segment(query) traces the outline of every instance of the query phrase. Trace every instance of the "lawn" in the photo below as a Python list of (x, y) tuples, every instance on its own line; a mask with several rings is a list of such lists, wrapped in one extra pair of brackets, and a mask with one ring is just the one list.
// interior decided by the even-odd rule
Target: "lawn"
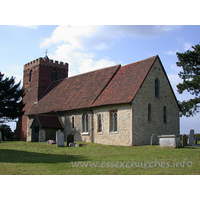
[(161, 148), (157, 145), (153, 146), (148, 145), (146, 146), (132, 146), (128, 147), (120, 146), (103, 145), (90, 143), (81, 143), (82, 147), (58, 147), (55, 145), (49, 145), (45, 143), (32, 143), (26, 142), (12, 141), (8, 142), (0, 143), (0, 174), (11, 175), (9, 174), (22, 175), (38, 175), (47, 174), (51, 175), (96, 174), (104, 174), (115, 175), (122, 174), (126, 175), (137, 174), (156, 174), (160, 175), (164, 174), (168, 175), (175, 174), (179, 175), (183, 174), (200, 174), (200, 147), (191, 146), (187, 146), (183, 148)]

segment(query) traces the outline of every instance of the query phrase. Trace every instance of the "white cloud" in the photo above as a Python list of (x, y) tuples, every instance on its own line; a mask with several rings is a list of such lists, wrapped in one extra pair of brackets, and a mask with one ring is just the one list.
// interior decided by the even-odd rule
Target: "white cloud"
[(19, 70), (23, 69), (23, 66), (19, 67), (20, 66), (15, 66), (11, 67), (11, 70), (18, 72), (19, 72)]
[(176, 85), (178, 85), (181, 81), (180, 76), (179, 78), (178, 74), (169, 74), (168, 77), (170, 81), (172, 87), (175, 93), (178, 94)]
[(69, 44), (64, 44), (62, 45), (57, 47), (57, 49), (55, 52), (55, 54), (50, 54), (49, 57), (53, 59), (58, 60), (69, 63), (69, 76), (77, 75), (77, 74), (95, 70), (98, 69), (115, 65), (115, 62), (109, 60), (109, 58), (103, 59), (101, 59), (97, 61), (95, 61), (95, 54), (91, 52), (89, 53), (82, 52), (79, 50), (78, 50), (71, 45)]
[(171, 31), (175, 30), (180, 26), (145, 26), (131, 25), (95, 26), (62, 26), (57, 26), (49, 38), (44, 39), (40, 46), (41, 48), (49, 46), (53, 44), (57, 44), (58, 45), (54, 53), (49, 55), (50, 58), (70, 63), (69, 72), (69, 76), (74, 75), (79, 73), (83, 73), (89, 71), (115, 65), (115, 62), (110, 60), (109, 58), (102, 58), (94, 60), (96, 55), (92, 52), (95, 50), (100, 50), (107, 49), (111, 46), (115, 44), (115, 42), (121, 38), (129, 37), (136, 38), (144, 38), (157, 37)]
[(179, 49), (174, 50), (176, 51), (170, 50), (166, 52), (167, 55), (171, 55), (176, 56), (176, 53), (179, 52)]
[(157, 37), (169, 32), (172, 31), (176, 30), (180, 28), (180, 26), (176, 26), (158, 25), (138, 25), (134, 26), (127, 26), (123, 27), (122, 25), (122, 29), (123, 29), (121, 33), (123, 35), (128, 35), (132, 37), (141, 38), (146, 38)]
[(95, 70), (107, 67), (116, 65), (117, 64), (113, 61), (112, 61), (105, 59), (101, 59), (97, 61), (95, 61), (91, 59), (83, 59), (80, 64), (81, 64), (79, 68), (78, 68), (80, 72), (80, 73), (84, 73), (86, 72)]
[(13, 76), (15, 78), (15, 82), (16, 84), (20, 82), (21, 80), (21, 87), (22, 85), (22, 77), (19, 75), (14, 75), (3, 71), (2, 74), (4, 74), (4, 79), (5, 77), (9, 77), (9, 78)]
[(39, 27), (36, 25), (15, 25), (17, 26), (26, 28), (30, 28), (37, 29)]
[(192, 47), (192, 43), (191, 42), (188, 42), (184, 43), (184, 49), (185, 51), (193, 49), (190, 47)]
[(175, 40), (179, 42), (182, 42), (184, 38), (185, 37), (177, 37)]
[(50, 38), (46, 38), (39, 47), (44, 47), (54, 43), (58, 43), (63, 42), (68, 43), (72, 45), (77, 48), (85, 48), (103, 49), (107, 48), (111, 45), (118, 39), (121, 37), (145, 38), (157, 37), (169, 32), (175, 30), (179, 28), (179, 26), (152, 25), (116, 25), (106, 26), (108, 25), (100, 26), (79, 26), (73, 25), (75, 26), (58, 26), (53, 32)]
[(50, 38), (46, 38), (40, 46), (41, 47), (48, 46), (53, 43), (58, 43), (63, 42), (71, 44), (74, 48), (82, 49), (83, 48), (81, 42), (82, 37), (90, 37), (98, 28), (98, 26), (74, 26), (76, 25), (70, 26), (66, 26), (60, 25), (62, 26), (58, 26), (53, 32), (53, 33)]
[[(181, 70), (182, 69), (175, 64), (177, 63), (173, 64), (168, 64), (170, 65), (172, 70), (173, 70), (178, 74)], [(180, 80), (181, 80), (181, 79), (180, 78)]]

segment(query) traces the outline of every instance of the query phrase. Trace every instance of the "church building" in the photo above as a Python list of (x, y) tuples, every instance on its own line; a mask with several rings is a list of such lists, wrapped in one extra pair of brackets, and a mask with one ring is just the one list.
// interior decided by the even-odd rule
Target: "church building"
[(56, 140), (56, 131), (61, 130), (64, 132), (66, 141), (71, 137), (76, 142), (90, 142), (111, 145), (122, 145), (126, 146), (139, 145), (149, 145), (151, 140), (151, 135), (179, 135), (179, 108), (178, 103), (170, 83), (159, 56), (154, 56), (141, 61), (123, 66), (117, 65), (70, 77), (68, 77), (68, 63), (66, 63), (50, 60), (47, 56), (44, 58), (39, 58), (29, 63), (24, 65), (24, 75), (23, 86), (25, 90), (25, 95), (23, 100), (26, 105), (24, 109), (25, 113), (19, 120), (17, 124), (17, 140), (22, 140), (30, 142), (38, 142), (40, 129), (45, 132), (45, 140)]

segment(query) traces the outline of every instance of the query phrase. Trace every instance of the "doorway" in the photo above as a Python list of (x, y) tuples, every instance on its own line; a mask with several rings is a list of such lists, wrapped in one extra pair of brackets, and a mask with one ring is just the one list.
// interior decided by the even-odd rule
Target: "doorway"
[(38, 142), (39, 140), (39, 127), (37, 126), (33, 128), (33, 142)]

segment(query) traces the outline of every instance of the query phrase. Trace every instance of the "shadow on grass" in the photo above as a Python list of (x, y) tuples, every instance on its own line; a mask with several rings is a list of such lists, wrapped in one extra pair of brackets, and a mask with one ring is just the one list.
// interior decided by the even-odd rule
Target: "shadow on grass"
[(72, 155), (62, 155), (50, 154), (31, 152), (15, 150), (1, 149), (0, 150), (0, 162), (13, 163), (67, 163), (72, 161), (76, 162), (77, 161), (84, 161), (88, 160), (85, 156), (77, 155), (76, 156)]

